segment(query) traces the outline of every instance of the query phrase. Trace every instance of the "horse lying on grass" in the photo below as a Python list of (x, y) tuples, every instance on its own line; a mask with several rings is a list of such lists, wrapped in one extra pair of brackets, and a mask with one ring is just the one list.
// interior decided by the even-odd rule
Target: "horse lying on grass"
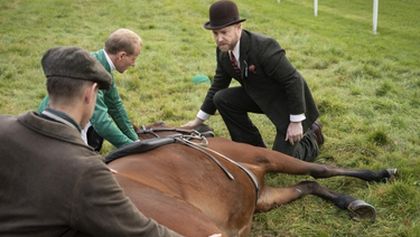
[(354, 217), (374, 219), (376, 215), (374, 207), (362, 200), (332, 191), (314, 181), (304, 181), (288, 187), (271, 187), (264, 184), (264, 175), (269, 172), (275, 172), (298, 175), (309, 175), (316, 179), (337, 176), (346, 176), (355, 177), (366, 181), (383, 182), (394, 177), (397, 169), (386, 169), (375, 172), (368, 170), (355, 170), (332, 167), (325, 165), (305, 162), (276, 151), (235, 142), (224, 138), (216, 137), (205, 138), (200, 133), (182, 129), (160, 128), (155, 127), (138, 131), (141, 138), (152, 138), (120, 149), (106, 157), (106, 161), (114, 172), (116, 178), (126, 194), (143, 214), (172, 229), (183, 235), (192, 237), (213, 235), (222, 236), (247, 236), (250, 232), (254, 212), (266, 212), (278, 206), (295, 200), (309, 194), (317, 196), (331, 202), (339, 208), (350, 211)]

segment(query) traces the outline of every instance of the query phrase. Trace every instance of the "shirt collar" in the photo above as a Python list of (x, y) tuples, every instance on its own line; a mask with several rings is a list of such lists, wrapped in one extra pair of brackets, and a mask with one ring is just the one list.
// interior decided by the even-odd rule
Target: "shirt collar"
[(115, 67), (112, 61), (105, 50), (104, 48), (103, 50), (104, 54), (107, 61), (110, 66), (111, 71), (115, 70)]
[(240, 41), (239, 39), (233, 50), (231, 51), (237, 60), (239, 61), (240, 55)]
[(48, 118), (53, 120), (67, 125), (71, 127), (76, 128), (80, 133), (82, 129), (79, 124), (70, 117), (70, 116), (63, 112), (50, 108), (46, 108), (41, 114), (44, 118)]

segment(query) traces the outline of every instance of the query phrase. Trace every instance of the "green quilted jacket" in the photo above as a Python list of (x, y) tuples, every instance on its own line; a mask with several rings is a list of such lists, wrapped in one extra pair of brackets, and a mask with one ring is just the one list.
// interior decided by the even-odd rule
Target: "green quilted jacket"
[[(98, 134), (117, 148), (133, 142), (138, 139), (138, 137), (132, 126), (118, 92), (114, 78), (110, 90), (99, 90), (97, 97), (97, 100), (94, 113), (90, 121), (93, 127)], [(103, 48), (101, 50), (91, 53), (104, 67), (111, 74), (111, 68), (106, 59)], [(38, 110), (41, 112), (48, 106), (48, 96), (46, 96), (41, 103)]]

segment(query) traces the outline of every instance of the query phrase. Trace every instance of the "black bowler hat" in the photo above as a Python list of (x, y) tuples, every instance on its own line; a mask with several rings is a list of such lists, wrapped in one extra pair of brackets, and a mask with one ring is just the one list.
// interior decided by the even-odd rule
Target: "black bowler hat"
[(47, 50), (47, 51), (42, 58), (41, 62), (45, 76), (48, 78), (55, 78), (83, 80), (97, 82), (100, 89), (109, 89), (112, 82), (112, 77), (97, 60), (92, 57), (88, 52), (81, 48), (75, 47), (57, 47)]
[(215, 30), (219, 29), (238, 23), (245, 21), (247, 19), (240, 19), (238, 9), (235, 3), (231, 1), (227, 0), (222, 0), (216, 2), (212, 4), (209, 10), (209, 16), (210, 20), (204, 24), (204, 28), (210, 30)]

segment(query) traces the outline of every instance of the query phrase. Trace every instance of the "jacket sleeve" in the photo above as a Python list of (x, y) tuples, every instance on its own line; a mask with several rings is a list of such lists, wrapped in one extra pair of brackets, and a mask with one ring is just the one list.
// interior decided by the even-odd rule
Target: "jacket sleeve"
[(81, 232), (95, 236), (127, 236), (125, 237), (136, 236), (176, 237), (182, 236), (157, 223), (156, 221), (144, 216), (124, 194), (121, 188), (108, 169), (104, 164), (97, 164), (100, 162), (96, 162), (85, 170), (79, 177), (74, 188), (73, 193), (70, 222), (72, 228), (79, 230)]
[(105, 92), (105, 97), (104, 97), (106, 105), (108, 106), (109, 111), (108, 111), (111, 116), (117, 125), (124, 134), (132, 140), (137, 140), (138, 138), (137, 134), (134, 130), (133, 126), (128, 117), (128, 115), (126, 111), (114, 82), (112, 88), (111, 86), (110, 90)]
[(281, 48), (279, 44), (275, 40), (271, 39), (263, 46), (261, 52), (262, 64), (265, 72), (269, 77), (278, 82), (286, 95), (288, 107), (290, 114), (301, 114), (305, 113), (304, 82), (301, 76), (291, 64), (287, 58), (285, 54), (285, 50)]
[(117, 148), (127, 144), (131, 144), (134, 140), (125, 135), (116, 124), (108, 113), (108, 108), (106, 104), (105, 105), (104, 92), (101, 90), (99, 90), (96, 103), (94, 112), (92, 117), (90, 121), (96, 132), (102, 137), (108, 141)]
[(230, 85), (232, 78), (223, 70), (220, 58), (220, 53), (219, 49), (216, 50), (217, 60), (217, 66), (212, 84), (207, 93), (203, 103), (200, 109), (208, 114), (210, 114), (214, 115), (216, 110), (216, 107), (213, 102), (213, 98), (214, 96), (219, 90), (227, 88)]

